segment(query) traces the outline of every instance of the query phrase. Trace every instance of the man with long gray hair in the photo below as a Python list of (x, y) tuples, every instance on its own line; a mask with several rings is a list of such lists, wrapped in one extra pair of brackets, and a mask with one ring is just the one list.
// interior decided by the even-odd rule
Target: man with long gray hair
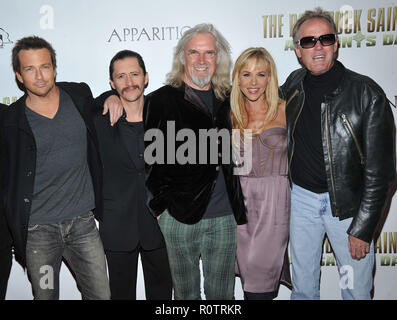
[[(145, 121), (145, 130), (156, 129), (167, 141), (164, 152), (168, 161), (164, 163), (156, 162), (150, 165), (146, 183), (149, 193), (148, 205), (151, 211), (157, 218), (166, 242), (173, 281), (175, 299), (201, 299), (199, 262), (201, 257), (204, 276), (204, 292), (207, 299), (232, 299), (234, 295), (234, 274), (236, 243), (236, 224), (246, 223), (245, 208), (238, 177), (233, 175), (233, 168), (229, 161), (225, 161), (224, 143), (228, 143), (227, 149), (230, 153), (230, 140), (222, 138), (208, 139), (210, 143), (209, 147), (198, 144), (201, 132), (211, 130), (216, 133), (221, 131), (229, 133), (231, 129), (229, 98), (231, 58), (229, 44), (219, 32), (210, 24), (200, 24), (185, 32), (175, 48), (172, 70), (167, 76), (166, 85), (150, 94)], [(196, 151), (187, 163), (181, 163), (178, 159), (178, 149), (184, 142), (184, 138), (175, 140), (170, 134), (169, 127), (174, 127), (177, 133), (184, 129), (194, 133)], [(216, 161), (210, 161), (210, 155), (202, 157), (202, 152), (216, 148)], [(145, 141), (147, 147), (152, 141)]]
[(336, 59), (338, 46), (336, 28), (332, 17), (320, 8), (306, 12), (294, 25), (293, 34), (296, 55), (304, 68), (294, 71), (282, 87), (283, 97), (287, 102), (286, 109), (288, 136), (288, 156), (290, 168), (290, 177), (293, 182), (291, 197), (290, 249), (292, 261), (292, 280), (293, 284), (292, 299), (320, 299), (319, 280), (323, 239), (326, 232), (334, 252), (340, 273), (340, 286), (343, 299), (370, 299), (374, 261), (373, 236), (390, 196), (390, 190), (395, 178), (395, 124), (388, 100), (382, 89), (371, 79), (347, 69)]

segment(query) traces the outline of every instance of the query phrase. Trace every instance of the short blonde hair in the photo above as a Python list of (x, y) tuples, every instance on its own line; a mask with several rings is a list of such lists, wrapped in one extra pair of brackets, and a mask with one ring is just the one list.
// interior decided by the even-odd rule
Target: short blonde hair
[(247, 113), (245, 107), (245, 98), (239, 86), (239, 76), (242, 69), (247, 66), (249, 62), (254, 61), (257, 63), (260, 61), (265, 61), (269, 75), (269, 79), (265, 93), (265, 98), (268, 105), (268, 110), (264, 121), (274, 120), (277, 115), (279, 102), (277, 70), (273, 59), (269, 52), (264, 47), (251, 47), (242, 52), (240, 56), (237, 59), (232, 74), (232, 87), (230, 100), (232, 113), (231, 114), (233, 128), (240, 130), (241, 137), (243, 137), (245, 128), (245, 121), (247, 117)]

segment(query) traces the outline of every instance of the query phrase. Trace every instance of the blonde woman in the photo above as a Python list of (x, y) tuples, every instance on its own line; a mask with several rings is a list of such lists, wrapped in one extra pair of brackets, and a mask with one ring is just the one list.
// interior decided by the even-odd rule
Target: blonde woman
[[(288, 167), (287, 160), (287, 137), (285, 111), (285, 101), (279, 99), (277, 73), (274, 61), (268, 51), (263, 48), (249, 48), (242, 53), (236, 61), (232, 76), (231, 106), (233, 128), (240, 130), (242, 139), (252, 139), (252, 168), (248, 174), (239, 176), (247, 210), (248, 223), (237, 227), (237, 239), (236, 272), (241, 278), (245, 299), (254, 300), (272, 299), (277, 295), (280, 280), (289, 285), (289, 266), (286, 252), (288, 243), (290, 204), (290, 189), (287, 174)], [(243, 135), (252, 131), (252, 136)]]

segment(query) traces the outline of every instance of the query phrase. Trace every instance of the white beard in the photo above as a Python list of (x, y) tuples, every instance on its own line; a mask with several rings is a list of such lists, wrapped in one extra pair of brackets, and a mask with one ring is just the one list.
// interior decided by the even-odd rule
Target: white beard
[(211, 81), (211, 76), (209, 75), (205, 77), (200, 79), (200, 78), (193, 74), (191, 78), (192, 78), (193, 83), (197, 85), (198, 87), (202, 88), (208, 85)]

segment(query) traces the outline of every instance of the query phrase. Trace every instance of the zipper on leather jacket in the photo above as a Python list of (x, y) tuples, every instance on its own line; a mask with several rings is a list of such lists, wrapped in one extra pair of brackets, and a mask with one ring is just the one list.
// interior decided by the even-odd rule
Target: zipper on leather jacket
[(358, 140), (354, 132), (350, 122), (345, 114), (341, 114), (342, 122), (344, 123), (351, 135), (358, 151), (360, 157), (361, 163), (361, 165), (364, 165), (364, 158), (363, 153), (360, 146), (358, 142)]
[(287, 106), (293, 98), (299, 93), (298, 89), (296, 89), (294, 93), (288, 100), (286, 103)]
[(331, 182), (331, 189), (333, 197), (333, 204), (336, 205), (336, 200), (335, 202), (336, 197), (334, 181), (333, 168), (331, 156), (330, 147), (330, 143), (329, 124), (328, 112), (329, 104), (327, 103), (325, 103), (325, 118), (326, 116), (325, 123), (326, 136), (328, 156), (330, 170)]
[[(305, 101), (305, 95), (303, 89), (303, 85), (301, 82), (301, 86), (303, 94), (303, 100), (298, 113), (297, 117), (296, 117), (292, 127), (291, 130), (292, 149), (290, 158), (288, 164), (288, 172), (291, 183), (293, 183), (293, 182), (290, 169), (294, 152), (294, 144), (295, 146), (294, 137), (294, 129), (295, 131), (297, 121), (302, 111)], [(287, 103), (286, 104), (286, 108), (288, 104), (295, 96), (299, 94), (299, 90), (297, 89), (296, 89), (293, 95), (289, 98)]]

